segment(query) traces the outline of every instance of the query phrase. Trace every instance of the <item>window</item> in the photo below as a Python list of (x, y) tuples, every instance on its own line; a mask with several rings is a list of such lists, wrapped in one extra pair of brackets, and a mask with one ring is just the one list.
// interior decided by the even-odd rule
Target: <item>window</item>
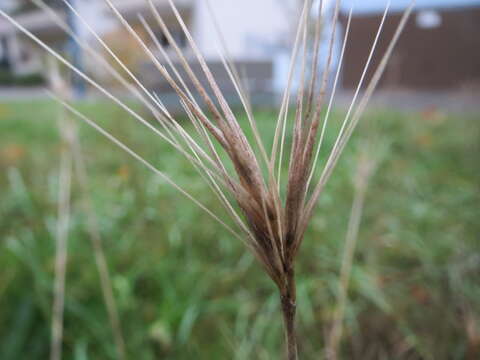
[[(186, 46), (187, 42), (186, 36), (185, 36), (184, 32), (180, 29), (172, 29), (174, 30), (170, 30), (171, 35), (175, 42), (180, 48), (184, 48)], [(162, 32), (157, 32), (156, 36), (160, 44), (164, 49), (168, 49), (171, 45), (166, 35)]]
[(8, 69), (10, 66), (8, 55), (8, 46), (7, 39), (5, 38), (0, 38), (0, 69)]
[(418, 13), (416, 17), (416, 23), (418, 27), (425, 29), (437, 28), (437, 27), (441, 26), (442, 22), (442, 18), (440, 13), (438, 11), (430, 10), (425, 10), (418, 12)]

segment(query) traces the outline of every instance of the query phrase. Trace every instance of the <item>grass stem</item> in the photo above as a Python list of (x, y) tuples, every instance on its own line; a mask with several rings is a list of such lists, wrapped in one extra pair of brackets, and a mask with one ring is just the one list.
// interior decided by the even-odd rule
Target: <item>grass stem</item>
[(286, 283), (284, 288), (281, 292), (281, 305), (283, 317), (287, 357), (288, 360), (298, 360), (297, 339), (295, 322), (296, 316), (296, 291), (295, 276), (293, 268), (286, 271)]

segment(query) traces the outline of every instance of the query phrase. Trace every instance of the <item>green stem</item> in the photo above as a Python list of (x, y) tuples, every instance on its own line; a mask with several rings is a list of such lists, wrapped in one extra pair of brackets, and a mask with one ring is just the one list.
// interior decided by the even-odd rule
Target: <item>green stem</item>
[(296, 333), (295, 321), (296, 311), (296, 288), (295, 284), (294, 271), (290, 270), (287, 274), (286, 285), (284, 289), (281, 294), (281, 304), (283, 316), (284, 324), (284, 329), (286, 342), (287, 352), (287, 360), (298, 360)]

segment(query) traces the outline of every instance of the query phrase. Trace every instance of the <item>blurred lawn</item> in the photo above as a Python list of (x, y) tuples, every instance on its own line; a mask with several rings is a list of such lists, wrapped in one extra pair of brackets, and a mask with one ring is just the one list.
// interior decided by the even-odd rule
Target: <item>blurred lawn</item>
[[(480, 125), (478, 115), (453, 116), (429, 111), (418, 115), (374, 110), (364, 119), (380, 124), (379, 136), (388, 144), (381, 165), (370, 184), (354, 267), (342, 353), (345, 359), (480, 359), (480, 164)], [(113, 280), (130, 359), (280, 359), (282, 337), (278, 301), (272, 285), (243, 246), (194, 205), (100, 135), (84, 125), (79, 125), (81, 141), (87, 161), (93, 196)], [(59, 153), (60, 148), (57, 127), (58, 105), (42, 100), (36, 102), (0, 103), (0, 360), (47, 359), (49, 347)], [(321, 359), (324, 337), (333, 309), (340, 260), (353, 193), (352, 182), (360, 139), (366, 135), (367, 128), (360, 128), (339, 164), (321, 200), (300, 254), (298, 272), (300, 349), (303, 359)], [(72, 228), (70, 233), (65, 318), (65, 359), (115, 359), (115, 352), (90, 244), (84, 228), (85, 218), (79, 205), (80, 194), (77, 183), (74, 187)], [(167, 145), (120, 110), (103, 102), (79, 106), (102, 124), (220, 214), (224, 213), (196, 172)], [(256, 112), (262, 133), (271, 139), (276, 114), (265, 109)], [(326, 145), (331, 146), (341, 116), (335, 113)]]

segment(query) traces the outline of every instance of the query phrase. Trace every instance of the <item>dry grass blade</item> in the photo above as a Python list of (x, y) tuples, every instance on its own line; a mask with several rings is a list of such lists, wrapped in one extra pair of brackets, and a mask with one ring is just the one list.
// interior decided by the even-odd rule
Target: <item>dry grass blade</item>
[(358, 234), (363, 211), (365, 204), (365, 200), (369, 181), (377, 166), (378, 162), (378, 151), (374, 151), (371, 141), (361, 148), (365, 149), (360, 154), (354, 179), (354, 185), (355, 191), (348, 224), (340, 271), (340, 278), (338, 285), (337, 306), (334, 312), (332, 326), (327, 341), (325, 353), (328, 360), (334, 360), (338, 359), (338, 349), (343, 331), (343, 324), (348, 297), (348, 289), (353, 261), (355, 251), (358, 239)]
[(63, 327), (65, 294), (65, 282), (68, 252), (67, 246), (70, 217), (70, 193), (72, 177), (72, 156), (68, 149), (71, 137), (66, 128), (60, 123), (60, 130), (63, 141), (60, 164), (60, 168), (58, 188), (59, 188), (58, 209), (56, 232), (55, 276), (54, 285), (54, 298), (52, 310), (52, 326), (51, 341), (50, 360), (60, 360), (62, 356)]
[(113, 292), (113, 288), (103, 247), (97, 219), (95, 214), (90, 196), (87, 173), (78, 138), (74, 132), (74, 141), (72, 147), (76, 177), (82, 190), (82, 198), (83, 206), (87, 219), (87, 228), (94, 252), (95, 260), (99, 275), (102, 292), (114, 338), (117, 350), (117, 355), (120, 360), (124, 360), (127, 358), (126, 354), (124, 337), (123, 337), (121, 324), (117, 306)]

